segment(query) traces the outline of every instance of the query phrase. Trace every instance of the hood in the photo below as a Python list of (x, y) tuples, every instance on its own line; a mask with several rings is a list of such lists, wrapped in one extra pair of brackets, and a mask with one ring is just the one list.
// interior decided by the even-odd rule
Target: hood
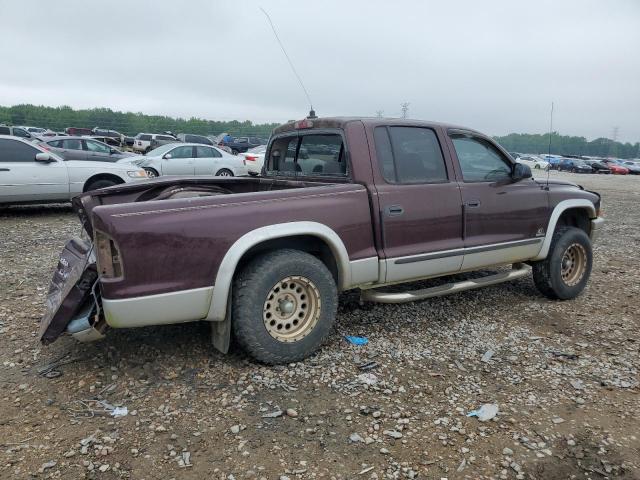
[(151, 158), (140, 155), (131, 154), (131, 155), (118, 160), (115, 164), (132, 164), (138, 166), (142, 166), (148, 164)]
[(535, 182), (540, 185), (558, 185), (575, 187), (576, 188), (581, 189), (583, 188), (579, 185), (575, 183), (568, 181), (556, 179), (549, 179), (549, 180), (542, 178), (537, 178), (539, 179), (534, 179)]

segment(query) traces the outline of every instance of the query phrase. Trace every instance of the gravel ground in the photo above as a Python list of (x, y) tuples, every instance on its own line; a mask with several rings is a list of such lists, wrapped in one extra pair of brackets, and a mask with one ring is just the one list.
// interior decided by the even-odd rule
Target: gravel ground
[[(207, 324), (197, 324), (115, 331), (101, 342), (80, 345), (67, 336), (44, 348), (35, 339), (50, 275), (66, 238), (80, 233), (80, 224), (67, 206), (0, 208), (0, 386), (0, 478), (265, 479), (500, 478), (556, 479), (567, 478), (640, 478), (639, 316), (640, 178), (551, 173), (553, 177), (569, 178), (603, 194), (607, 225), (595, 249), (594, 269), (588, 289), (575, 301), (557, 302), (542, 298), (528, 277), (511, 283), (412, 304), (359, 306), (353, 294), (342, 295), (337, 331), (320, 353), (304, 362), (272, 368), (255, 364), (236, 349), (226, 357), (210, 348)], [(496, 404), (500, 410), (494, 419), (482, 422), (465, 414), (485, 404)], [(349, 345), (343, 335), (367, 335), (370, 344), (360, 347)], [(127, 407), (129, 414), (114, 419), (104, 408)], [(60, 365), (45, 375), (41, 369), (55, 361)]]

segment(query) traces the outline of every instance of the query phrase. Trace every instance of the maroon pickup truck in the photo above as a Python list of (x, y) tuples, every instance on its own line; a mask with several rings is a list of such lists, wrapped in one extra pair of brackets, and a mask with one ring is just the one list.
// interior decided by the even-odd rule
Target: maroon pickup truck
[[(529, 167), (514, 162), (504, 149), (480, 132), (455, 126), (420, 121), (353, 118), (323, 118), (292, 122), (275, 129), (268, 146), (261, 177), (212, 178), (168, 177), (89, 192), (76, 197), (72, 203), (92, 241), (71, 239), (64, 249), (50, 287), (47, 312), (41, 323), (40, 339), (47, 344), (66, 331), (83, 342), (103, 337), (107, 328), (123, 328), (197, 321), (211, 322), (213, 345), (226, 353), (232, 332), (242, 347), (257, 360), (271, 364), (297, 361), (314, 352), (328, 335), (335, 320), (339, 292), (359, 288), (363, 301), (401, 303), (488, 285), (532, 274), (537, 287), (547, 298), (572, 299), (586, 286), (592, 266), (591, 240), (602, 225), (600, 196), (568, 182), (533, 180)], [(504, 265), (513, 266), (493, 273), (420, 290), (385, 290), (385, 286)]]

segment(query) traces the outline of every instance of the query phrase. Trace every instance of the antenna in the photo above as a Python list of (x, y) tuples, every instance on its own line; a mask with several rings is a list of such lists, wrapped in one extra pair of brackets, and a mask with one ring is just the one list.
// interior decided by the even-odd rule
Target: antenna
[(553, 128), (553, 119), (554, 103), (553, 101), (551, 102), (550, 121), (549, 137), (548, 148), (548, 156), (549, 164), (547, 170), (547, 180), (545, 189), (549, 191), (549, 180), (551, 165), (550, 161), (551, 151), (551, 140)]
[(309, 103), (310, 107), (309, 118), (317, 118), (313, 106), (312, 101), (309, 94), (304, 85), (301, 78), (297, 72), (280, 39), (278, 35), (274, 25), (268, 13), (261, 7), (259, 7), (266, 17), (270, 25), (276, 39), (293, 72), (299, 83)]

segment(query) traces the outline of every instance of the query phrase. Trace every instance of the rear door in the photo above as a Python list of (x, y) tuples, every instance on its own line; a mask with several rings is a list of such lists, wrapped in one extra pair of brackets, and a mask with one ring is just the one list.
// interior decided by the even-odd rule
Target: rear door
[[(195, 154), (193, 146), (187, 145), (189, 146), (178, 146), (168, 152), (163, 157), (161, 161), (162, 175), (195, 175)], [(170, 158), (166, 158), (164, 157), (170, 156)]]
[(195, 156), (194, 165), (195, 175), (215, 175), (216, 173), (221, 167), (220, 163), (222, 156), (218, 151), (211, 147), (205, 146), (195, 146)]
[(65, 201), (69, 199), (69, 183), (66, 165), (64, 161), (52, 158), (53, 162), (45, 163), (36, 161), (35, 157), (40, 151), (27, 143), (10, 139), (0, 139), (0, 203), (43, 201), (49, 201), (56, 200)]
[(83, 141), (79, 139), (64, 139), (62, 140), (58, 140), (55, 144), (55, 146), (60, 146), (59, 149), (61, 156), (67, 160), (87, 160), (88, 156), (83, 146)]
[(93, 140), (82, 140), (86, 148), (87, 160), (94, 161), (108, 162), (113, 160), (111, 157), (111, 148), (107, 145), (103, 143)]
[(539, 251), (550, 215), (548, 196), (538, 183), (529, 178), (518, 180), (512, 178), (514, 162), (497, 146), (489, 139), (473, 132), (450, 130), (449, 135), (450, 148), (457, 161), (463, 205), (463, 219), (465, 255), (462, 269), (470, 269), (502, 263), (508, 263), (530, 258)]
[(379, 168), (374, 170), (379, 207), (383, 254), (386, 259), (386, 283), (457, 272), (461, 267), (463, 256), (461, 197), (450, 160), (443, 153), (443, 132), (423, 126), (403, 126), (376, 126), (373, 133), (375, 148), (372, 158)]

